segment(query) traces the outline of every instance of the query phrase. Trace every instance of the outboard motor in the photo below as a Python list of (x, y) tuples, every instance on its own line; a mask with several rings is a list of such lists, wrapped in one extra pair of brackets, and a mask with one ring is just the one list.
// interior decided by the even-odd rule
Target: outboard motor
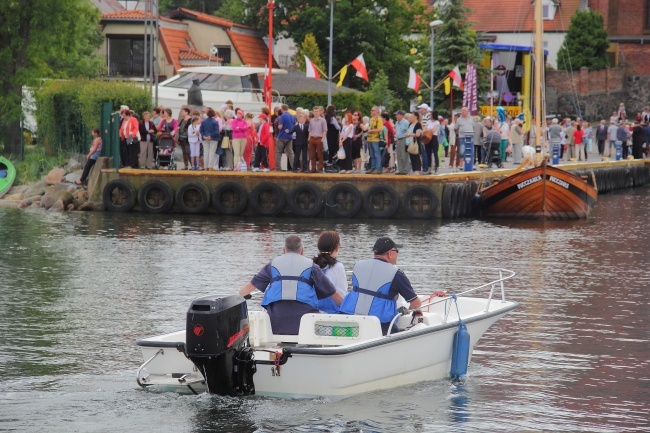
[(233, 396), (254, 394), (253, 374), (256, 370), (252, 349), (247, 345), (249, 330), (249, 323), (246, 300), (237, 294), (221, 298), (210, 296), (194, 299), (187, 313), (186, 330), (186, 357), (194, 363), (202, 373), (206, 381), (210, 393)]

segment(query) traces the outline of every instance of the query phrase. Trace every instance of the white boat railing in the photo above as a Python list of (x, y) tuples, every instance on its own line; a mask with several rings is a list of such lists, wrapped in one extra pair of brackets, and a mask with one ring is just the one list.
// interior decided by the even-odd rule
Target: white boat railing
[[(413, 274), (410, 270), (417, 269), (426, 271), (431, 269), (436, 270), (453, 271), (455, 280), (465, 275), (469, 275), (488, 272), (495, 274), (490, 281), (470, 287), (462, 287), (459, 292), (453, 294), (460, 297), (476, 292), (487, 287), (491, 287), (486, 305), (485, 312), (488, 311), (496, 289), (500, 289), (501, 298), (501, 302), (506, 302), (505, 289), (504, 282), (512, 278), (517, 274), (513, 271), (505, 268), (487, 267), (460, 265), (442, 265), (420, 264), (411, 264), (407, 265), (399, 265), (401, 269), (409, 270), (409, 274)], [(448, 295), (423, 304), (420, 308), (426, 307), (435, 304), (448, 301), (453, 298)], [(446, 316), (443, 321), (446, 322), (450, 309), (446, 309)], [(446, 290), (442, 288), (439, 290)]]

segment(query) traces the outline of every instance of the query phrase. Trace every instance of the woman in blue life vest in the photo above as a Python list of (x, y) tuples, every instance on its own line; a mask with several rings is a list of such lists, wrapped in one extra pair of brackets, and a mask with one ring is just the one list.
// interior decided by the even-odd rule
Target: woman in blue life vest
[(378, 317), (382, 327), (382, 331), (384, 335), (388, 332), (388, 328), (392, 320), (398, 313), (396, 304), (399, 294), (409, 303), (409, 309), (421, 314), (420, 308), (421, 302), (403, 271), (399, 270), (396, 266), (400, 246), (388, 237), (381, 237), (376, 242), (373, 248), (375, 258), (358, 261), (354, 268), (352, 278), (352, 290), (341, 303), (340, 312), (345, 314), (369, 315)]
[[(348, 285), (344, 265), (336, 259), (340, 248), (340, 237), (336, 231), (325, 231), (319, 235), (317, 245), (319, 250), (319, 254), (313, 258), (313, 262), (319, 266), (335, 288), (343, 297), (347, 295), (348, 289)], [(318, 307), (320, 311), (327, 313), (335, 314), (339, 312), (339, 306), (330, 298), (326, 298), (318, 301)]]

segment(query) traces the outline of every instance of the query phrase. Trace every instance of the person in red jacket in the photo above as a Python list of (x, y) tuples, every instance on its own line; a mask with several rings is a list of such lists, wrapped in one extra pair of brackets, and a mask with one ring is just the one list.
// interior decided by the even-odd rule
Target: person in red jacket
[[(270, 126), (267, 120), (267, 116), (265, 113), (261, 113), (258, 117), (260, 120), (260, 125), (258, 131), (259, 142), (255, 149), (255, 155), (253, 165), (253, 171), (256, 172), (262, 171), (267, 172), (271, 170), (269, 168), (268, 153), (270, 145), (274, 138), (270, 131)], [(261, 165), (263, 165), (264, 169), (260, 169)]]
[(122, 162), (121, 166), (126, 168), (137, 167), (137, 157), (140, 141), (138, 137), (139, 133), (139, 125), (137, 120), (133, 115), (132, 111), (127, 108), (121, 112), (123, 117), (121, 125), (120, 124), (119, 134), (121, 141), (125, 146), (124, 151), (121, 155)]

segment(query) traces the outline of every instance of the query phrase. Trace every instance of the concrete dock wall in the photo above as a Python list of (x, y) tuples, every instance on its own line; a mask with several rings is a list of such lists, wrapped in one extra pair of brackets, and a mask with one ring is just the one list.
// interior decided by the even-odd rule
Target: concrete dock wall
[[(176, 212), (189, 213), (213, 213), (225, 215), (347, 218), (409, 218), (426, 219), (435, 218), (452, 219), (470, 217), (473, 213), (473, 200), (480, 187), (507, 176), (512, 170), (475, 171), (467, 173), (461, 172), (432, 176), (396, 176), (392, 174), (379, 175), (305, 174), (282, 172), (259, 173), (247, 172), (223, 172), (111, 169), (103, 168), (90, 194), (92, 198), (103, 202), (108, 211), (140, 211), (152, 213)], [(645, 185), (650, 181), (650, 161), (628, 160), (573, 164), (564, 164), (561, 168), (587, 178), (593, 171), (600, 194)]]

